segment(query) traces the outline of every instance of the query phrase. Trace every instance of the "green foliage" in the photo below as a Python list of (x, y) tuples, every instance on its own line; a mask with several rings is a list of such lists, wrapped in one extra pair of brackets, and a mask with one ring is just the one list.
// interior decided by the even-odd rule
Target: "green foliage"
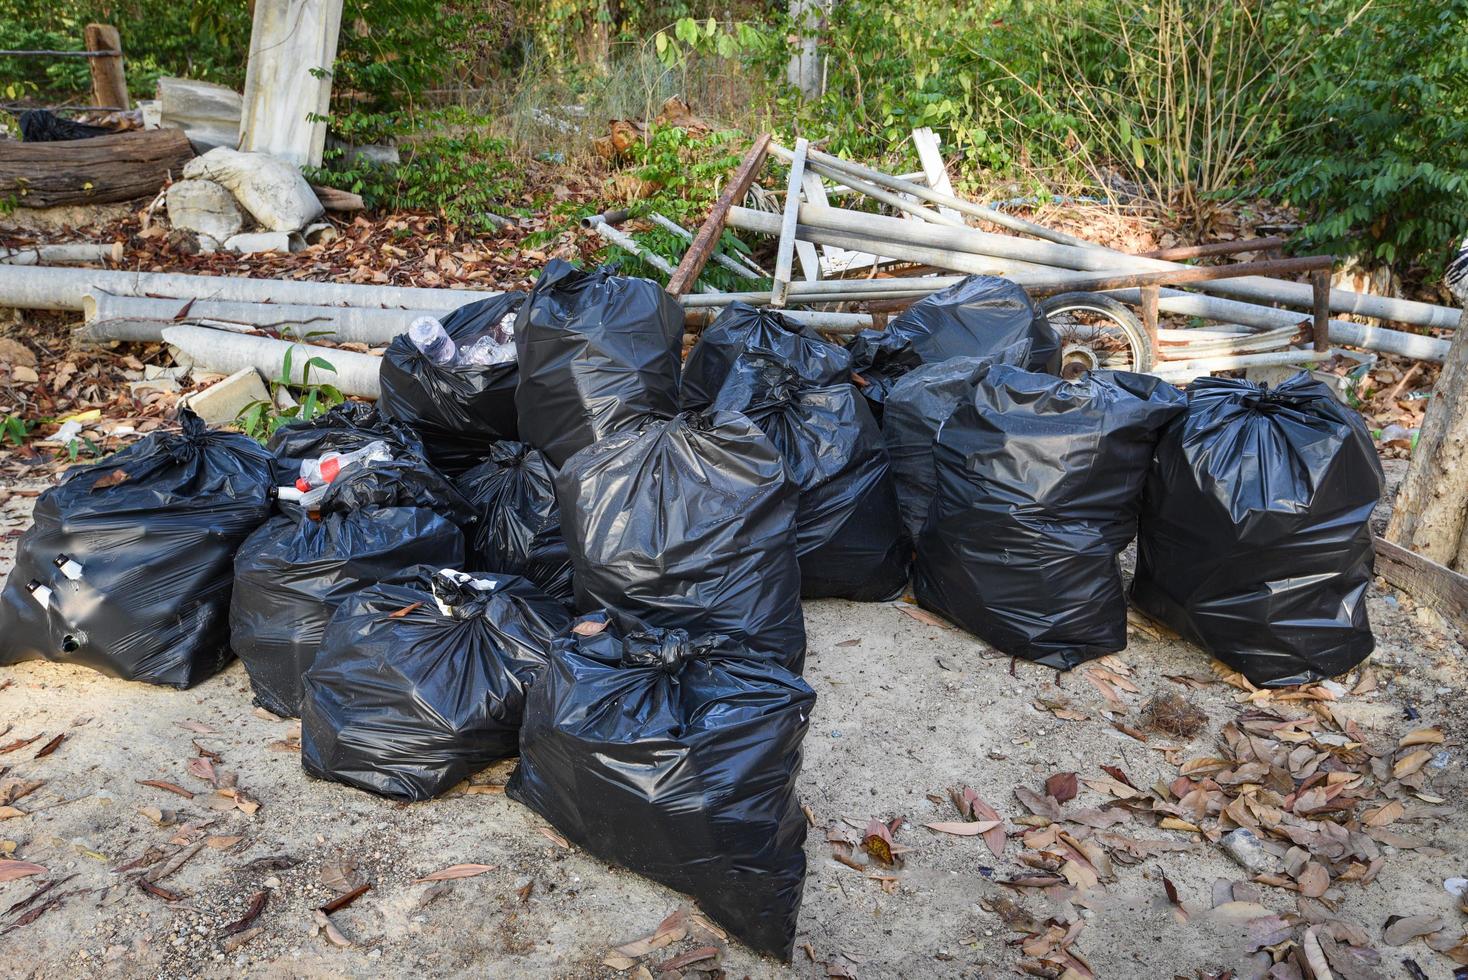
[[(1318, 34), (1321, 52), (1288, 100), (1293, 131), (1268, 149), (1272, 180), (1264, 190), (1302, 208), (1311, 220), (1301, 235), (1306, 247), (1396, 264), (1420, 262), (1435, 276), (1468, 228), (1468, 0), (1440, 0), (1434, 3), (1396, 2), (1375, 4), (1335, 31), (1327, 22), (1307, 21), (1300, 28)], [(1341, 16), (1351, 4), (1325, 4)]]
[(347, 163), (343, 149), (328, 149), (324, 168), (307, 172), (311, 180), (361, 194), (369, 207), (434, 212), (450, 223), (486, 231), (494, 226), (483, 217), (486, 212), (504, 212), (523, 189), (522, 169), (511, 159), (506, 142), (487, 136), (489, 121), (455, 108), (418, 118), (419, 129), (411, 129), (406, 119), (397, 115), (352, 112), (333, 119), (333, 130), (348, 143), (367, 144), (399, 137), (401, 164), (384, 167), (363, 162)]
[[(236, 425), (247, 435), (261, 442), (267, 441), (282, 424), (313, 419), (345, 401), (344, 395), (334, 386), (312, 381), (312, 370), (335, 373), (335, 368), (330, 362), (318, 356), (312, 356), (301, 369), (301, 384), (294, 384), (292, 378), (292, 362), (295, 347), (286, 350), (279, 374), (269, 382), (270, 400), (253, 402), (242, 409), (236, 419)], [(290, 393), (297, 403), (285, 409), (276, 408), (282, 393)], [(315, 334), (308, 334), (304, 340)]]
[(0, 423), (0, 442), (7, 441), (17, 447), (21, 446), (35, 427), (35, 422), (13, 414), (8, 414)]

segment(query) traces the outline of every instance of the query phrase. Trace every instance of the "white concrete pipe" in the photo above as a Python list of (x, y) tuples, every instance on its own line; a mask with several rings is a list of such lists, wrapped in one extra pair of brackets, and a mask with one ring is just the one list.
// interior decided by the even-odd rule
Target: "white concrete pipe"
[(0, 266), (0, 308), (84, 310), (84, 296), (97, 288), (116, 295), (176, 297), (241, 302), (267, 302), (321, 306), (343, 306), (427, 310), (441, 313), (498, 294), (484, 291), (383, 286), (289, 280), (103, 270)]
[(0, 248), (0, 264), (27, 266), (58, 266), (118, 263), (123, 259), (124, 247), (121, 242), (105, 243), (64, 243), (12, 248)]
[(207, 321), (201, 325), (219, 324), (226, 328), (269, 328), (279, 331), (288, 330), (303, 338), (314, 333), (336, 342), (360, 342), (379, 347), (389, 343), (419, 316), (443, 316), (442, 311), (323, 306), (119, 296), (95, 289), (84, 296), (85, 325), (76, 333), (79, 339), (93, 341), (115, 340), (141, 342), (162, 340), (162, 329), (178, 324), (181, 311), (188, 322)]
[(309, 380), (314, 384), (330, 384), (346, 395), (375, 399), (380, 396), (379, 375), (381, 359), (371, 355), (305, 344), (296, 344), (271, 338), (188, 325), (164, 327), (161, 338), (188, 356), (197, 367), (207, 371), (228, 375), (248, 367), (256, 369), (268, 380), (280, 376), (286, 352), (292, 350), (291, 381), (296, 384), (304, 383), (304, 369), (310, 358), (319, 357), (332, 365), (334, 372), (311, 367)]

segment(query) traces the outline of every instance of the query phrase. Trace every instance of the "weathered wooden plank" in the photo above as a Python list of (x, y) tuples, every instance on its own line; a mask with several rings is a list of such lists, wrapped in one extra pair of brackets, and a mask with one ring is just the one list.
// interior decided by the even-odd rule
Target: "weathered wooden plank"
[(1460, 628), (1468, 627), (1468, 577), (1434, 561), (1384, 539), (1375, 537), (1376, 572), (1392, 585), (1406, 592), (1418, 601), (1431, 607), (1451, 623)]
[(88, 24), (84, 29), (84, 42), (86, 49), (95, 55), (88, 59), (92, 82), (94, 106), (114, 106), (125, 111), (130, 108), (123, 61), (121, 54), (121, 45), (119, 32), (114, 26), (100, 24)]
[(767, 133), (757, 138), (741, 162), (670, 279), (667, 291), (674, 296), (686, 294), (702, 272), (715, 248), (722, 233), (730, 208), (744, 198), (763, 164), (771, 142), (771, 135)]
[(785, 305), (791, 279), (803, 177), (809, 144), (807, 139), (801, 138), (797, 140), (790, 169), (785, 206), (782, 219), (773, 282), (771, 305), (778, 308)]

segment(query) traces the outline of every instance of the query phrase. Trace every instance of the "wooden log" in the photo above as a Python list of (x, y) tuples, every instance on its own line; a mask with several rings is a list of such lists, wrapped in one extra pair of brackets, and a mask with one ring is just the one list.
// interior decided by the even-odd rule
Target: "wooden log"
[(331, 211), (347, 212), (364, 210), (366, 206), (363, 198), (359, 195), (351, 192), (316, 184), (310, 184), (311, 188), (324, 208)]
[(1432, 608), (1451, 623), (1461, 628), (1468, 624), (1468, 577), (1441, 564), (1378, 536), (1375, 540), (1376, 558), (1375, 569), (1387, 582), (1412, 596), (1416, 600)]
[(746, 195), (764, 161), (771, 142), (771, 134), (765, 133), (756, 139), (720, 196), (670, 280), (666, 291), (675, 296), (688, 293), (705, 267), (721, 236), (729, 210)]
[(123, 110), (130, 108), (121, 48), (119, 31), (111, 25), (89, 24), (84, 29), (84, 43), (87, 51), (109, 53), (89, 58), (94, 104), (100, 106), (116, 106)]
[(1443, 565), (1468, 571), (1468, 553), (1463, 549), (1468, 540), (1468, 417), (1468, 309), (1464, 310), (1425, 413), (1409, 468), (1398, 491), (1385, 537), (1393, 543)]
[(168, 178), (179, 173), (184, 163), (195, 155), (188, 139), (181, 130), (163, 129), (132, 131), (74, 141), (32, 143), (0, 140), (0, 197), (14, 197), (21, 206), (40, 208), (62, 204), (110, 203), (155, 196)]

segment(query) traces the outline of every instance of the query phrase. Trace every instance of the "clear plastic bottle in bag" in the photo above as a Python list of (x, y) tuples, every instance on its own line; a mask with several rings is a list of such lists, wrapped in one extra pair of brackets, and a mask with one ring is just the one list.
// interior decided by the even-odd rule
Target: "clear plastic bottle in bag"
[(302, 460), (300, 467), (300, 473), (295, 485), (298, 490), (304, 493), (331, 483), (341, 471), (353, 463), (392, 460), (391, 449), (385, 441), (376, 440), (355, 451), (345, 453), (329, 452), (317, 458)]
[(516, 358), (514, 339), (514, 314), (505, 317), (486, 333), (477, 338), (472, 344), (458, 351), (457, 363), (466, 365), (491, 366), (513, 362)]
[(416, 318), (409, 326), (408, 334), (411, 341), (420, 352), (436, 364), (445, 365), (453, 363), (458, 352), (456, 343), (448, 334), (438, 319), (428, 316)]

